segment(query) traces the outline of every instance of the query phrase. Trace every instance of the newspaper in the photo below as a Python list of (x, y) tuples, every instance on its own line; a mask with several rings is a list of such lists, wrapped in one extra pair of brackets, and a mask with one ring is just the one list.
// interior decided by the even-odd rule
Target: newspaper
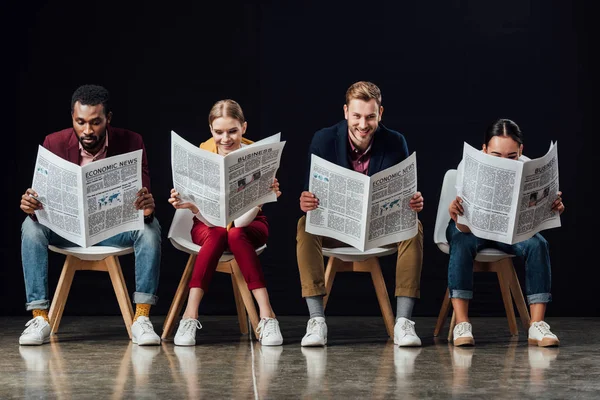
[(137, 192), (142, 188), (142, 149), (89, 163), (83, 167), (65, 160), (39, 145), (33, 178), (32, 189), (38, 193), (37, 199), (42, 203), (43, 209), (35, 211), (38, 222), (46, 226), (62, 237), (82, 247), (89, 247), (105, 239), (126, 231), (144, 229), (143, 210), (136, 210), (134, 204)]
[(172, 170), (174, 187), (179, 193), (182, 201), (191, 202), (197, 206), (204, 221), (216, 226), (226, 227), (229, 223), (257, 205), (277, 201), (277, 197), (271, 188), (277, 172), (285, 142), (280, 141), (280, 133), (243, 147), (224, 156), (204, 150), (190, 143), (172, 131), (171, 150)]
[(559, 212), (550, 210), (559, 190), (559, 179), (557, 149), (556, 143), (551, 142), (548, 152), (542, 157), (532, 160), (518, 161), (487, 155), (464, 142), (463, 159), (457, 173), (457, 195), (463, 199), (464, 216), (458, 216), (458, 222), (468, 226), (473, 234), (478, 237), (508, 244), (512, 244), (526, 240), (539, 231), (561, 226)]
[(312, 154), (311, 159), (309, 189), (319, 200), (318, 208), (307, 213), (306, 231), (310, 233), (333, 238), (348, 244), (362, 251), (395, 243), (414, 237), (418, 231), (417, 213), (410, 208), (409, 203), (412, 197), (416, 193), (417, 179), (416, 153), (412, 153), (407, 159), (396, 165), (379, 172), (370, 177), (361, 173), (339, 166)]

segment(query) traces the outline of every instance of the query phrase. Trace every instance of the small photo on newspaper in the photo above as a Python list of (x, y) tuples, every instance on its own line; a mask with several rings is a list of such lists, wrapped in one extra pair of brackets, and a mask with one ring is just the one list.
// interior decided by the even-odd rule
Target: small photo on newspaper
[(400, 163), (370, 176), (336, 165), (313, 154), (311, 158), (309, 189), (319, 200), (319, 207), (307, 213), (306, 222), (306, 231), (316, 235), (333, 238), (363, 251), (392, 244), (414, 237), (418, 232), (418, 224), (417, 213), (410, 208), (409, 202), (417, 190), (417, 177), (416, 152)]
[(199, 208), (201, 220), (215, 226), (224, 227), (257, 205), (278, 201), (277, 197), (271, 188), (280, 165), (281, 156), (286, 142), (280, 140), (280, 133), (242, 147), (224, 156), (199, 148), (172, 131), (171, 136), (171, 153), (173, 186), (179, 193), (182, 201), (194, 203)]
[(35, 212), (38, 222), (46, 226), (62, 237), (82, 247), (88, 247), (113, 236), (127, 231), (144, 229), (143, 210), (137, 210), (134, 205), (137, 193), (142, 187), (142, 149), (92, 162), (82, 167), (65, 160), (39, 145), (33, 178), (32, 189), (36, 191), (43, 208)]
[(559, 191), (559, 179), (557, 143), (551, 142), (549, 150), (543, 157), (532, 159), (522, 156), (518, 161), (489, 155), (474, 148), (465, 142), (463, 148), (463, 159), (458, 167), (456, 184), (457, 194), (463, 201), (464, 215), (458, 217), (458, 223), (468, 226), (475, 236), (508, 244), (514, 244), (528, 239), (540, 231), (561, 226), (560, 216), (558, 212), (551, 209)]

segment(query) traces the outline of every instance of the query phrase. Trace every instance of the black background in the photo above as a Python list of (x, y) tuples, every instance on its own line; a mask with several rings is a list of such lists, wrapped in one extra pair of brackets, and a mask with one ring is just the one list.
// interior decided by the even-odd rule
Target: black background
[[(0, 315), (24, 315), (25, 294), (20, 256), (20, 225), (25, 215), (18, 208), (20, 195), (30, 186), (37, 147), (47, 134), (70, 126), (70, 95), (80, 84), (101, 84), (112, 92), (113, 125), (142, 133), (146, 145), (158, 218), (163, 228), (163, 252), (158, 304), (151, 313), (166, 314), (188, 256), (174, 248), (165, 237), (174, 211), (167, 201), (171, 186), (170, 130), (197, 144), (210, 136), (206, 117), (213, 102), (230, 97), (242, 104), (248, 123), (247, 137), (257, 140), (280, 131), (287, 142), (278, 175), (283, 195), (278, 202), (265, 206), (271, 230), (268, 246), (261, 259), (275, 313), (282, 315), (305, 315), (295, 254), (295, 233), (308, 146), (314, 131), (342, 120), (345, 89), (357, 80), (376, 82), (383, 92), (383, 124), (406, 135), (410, 151), (417, 151), (419, 188), (425, 197), (425, 209), (420, 215), (426, 234), (421, 298), (415, 309), (415, 316), (437, 316), (447, 280), (447, 257), (433, 243), (433, 228), (444, 171), (456, 167), (461, 158), (463, 141), (480, 148), (485, 128), (499, 116), (515, 120), (525, 134), (525, 154), (533, 158), (544, 155), (551, 139), (559, 142), (560, 184), (566, 208), (561, 227), (543, 232), (551, 247), (554, 301), (547, 310), (550, 316), (598, 316), (597, 288), (599, 275), (594, 236), (598, 219), (593, 210), (598, 208), (590, 186), (597, 184), (595, 108), (596, 45), (592, 41), (591, 2), (536, 1), (494, 2), (466, 1), (345, 3), (325, 5), (319, 2), (281, 5), (257, 2), (205, 4), (162, 2), (157, 7), (101, 2), (65, 2), (2, 4), (3, 70), (4, 74), (2, 154), (3, 194), (3, 237), (0, 250)], [(89, 315), (120, 314), (108, 275), (85, 271), (76, 275), (65, 314)], [(364, 274), (339, 274), (328, 309), (328, 315), (379, 315), (379, 310), (370, 279)], [(475, 296), (471, 315), (504, 315), (497, 279), (489, 274), (478, 274), (475, 279)], [(234, 314), (235, 310), (229, 276), (217, 273), (199, 311), (203, 314)], [(50, 291), (55, 290), (64, 257), (50, 254)], [(391, 297), (394, 289), (394, 256), (381, 260)], [(130, 292), (134, 291), (133, 256), (121, 259)], [(524, 288), (523, 263), (515, 262)]]

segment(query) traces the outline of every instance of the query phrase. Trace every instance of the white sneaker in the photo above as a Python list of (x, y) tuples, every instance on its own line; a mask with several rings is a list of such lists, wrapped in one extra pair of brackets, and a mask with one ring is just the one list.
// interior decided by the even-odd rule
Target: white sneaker
[(528, 343), (531, 345), (536, 345), (542, 347), (559, 346), (559, 340), (556, 335), (551, 332), (548, 324), (543, 321), (540, 321), (532, 323), (529, 329)]
[(327, 326), (324, 317), (317, 317), (309, 319), (307, 324), (307, 328), (306, 333), (301, 342), (301, 346), (323, 346), (327, 344)]
[(19, 345), (41, 345), (45, 343), (49, 342), (51, 329), (49, 324), (42, 316), (38, 316), (26, 322), (26, 329), (22, 333), (19, 339)]
[(414, 328), (415, 322), (403, 317), (397, 318), (394, 328), (394, 343), (401, 347), (406, 347), (421, 346), (421, 340), (417, 335)]
[(132, 335), (132, 342), (141, 346), (146, 345), (160, 345), (161, 341), (160, 337), (154, 332), (153, 326), (148, 317), (144, 316), (139, 316), (136, 320), (132, 325), (131, 329)]
[(273, 346), (282, 345), (283, 339), (279, 326), (277, 319), (273, 318), (263, 318), (259, 323), (256, 332), (260, 342), (264, 346)]
[(200, 323), (197, 319), (189, 318), (184, 318), (180, 321), (178, 329), (174, 338), (174, 344), (177, 346), (195, 346), (196, 342), (196, 336), (197, 330), (202, 329), (202, 325)]
[(456, 325), (453, 331), (453, 342), (454, 346), (473, 346), (475, 343), (474, 338), (472, 334), (472, 325), (468, 322), (463, 322)]

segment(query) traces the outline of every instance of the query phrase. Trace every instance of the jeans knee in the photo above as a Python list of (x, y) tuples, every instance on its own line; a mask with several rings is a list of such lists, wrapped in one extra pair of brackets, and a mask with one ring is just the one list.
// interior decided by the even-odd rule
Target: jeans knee
[(549, 244), (545, 238), (539, 234), (536, 234), (524, 243), (526, 243), (525, 252), (531, 255), (533, 254), (535, 255), (544, 256), (549, 253)]
[(29, 217), (27, 217), (22, 224), (21, 231), (21, 237), (22, 243), (28, 243), (45, 244), (47, 247), (48, 239), (45, 230), (47, 228), (38, 222), (33, 220)]
[(154, 222), (145, 225), (144, 229), (139, 231), (139, 235), (137, 239), (139, 243), (145, 246), (155, 246), (160, 248), (161, 242), (161, 227), (159, 223), (155, 217)]
[(477, 245), (477, 240), (474, 234), (457, 232), (457, 233), (453, 235), (452, 240), (450, 243), (450, 253), (456, 252), (460, 253), (465, 252), (470, 253), (476, 253)]

